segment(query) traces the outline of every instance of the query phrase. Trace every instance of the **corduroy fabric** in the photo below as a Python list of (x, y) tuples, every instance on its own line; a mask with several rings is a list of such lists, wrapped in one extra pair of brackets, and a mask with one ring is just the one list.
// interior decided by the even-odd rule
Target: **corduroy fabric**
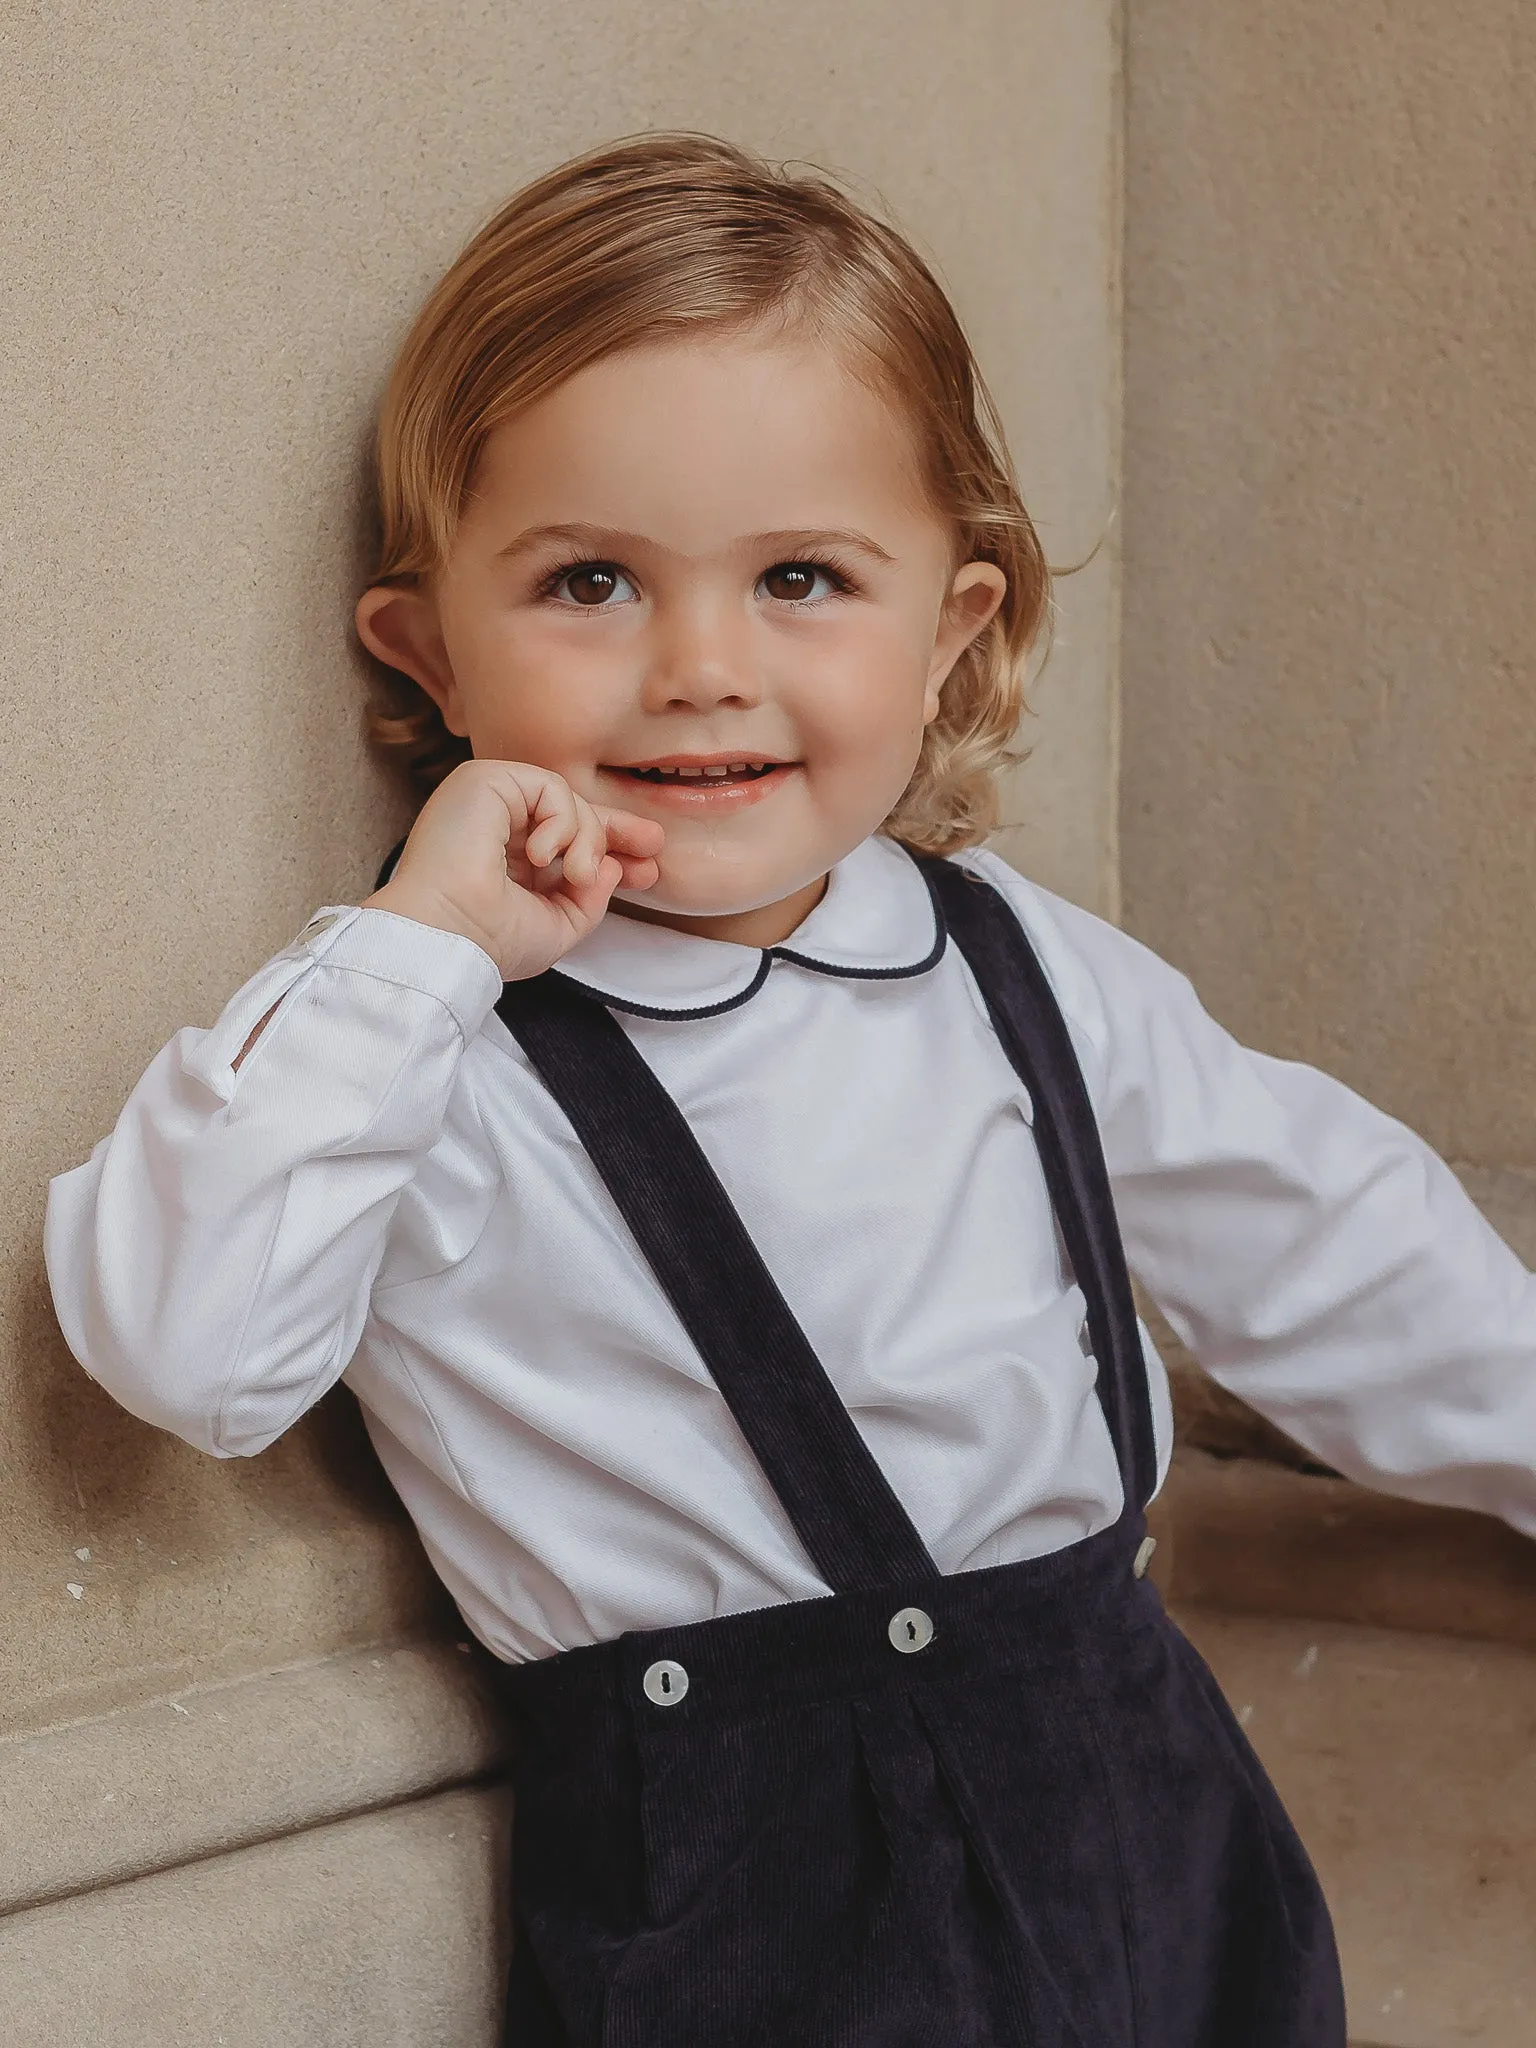
[[(695, 1341), (805, 1546), (837, 1591), (824, 1599), (654, 1631), (504, 1671), (501, 1684), (520, 1733), (514, 1863), (516, 1942), (507, 2012), (507, 2048), (1132, 2048), (1343, 2048), (1343, 1997), (1329, 1919), (1306, 1855), (1206, 1667), (1134, 1569), (1153, 1466), (1145, 1372), (1103, 1154), (1066, 1028), (1022, 931), (994, 890), (947, 862), (921, 863), (1035, 1106), (1035, 1135), (1100, 1362), (1099, 1393), (1126, 1489), (1116, 1526), (1050, 1557), (940, 1578), (681, 1119), (609, 1013), (549, 976), (508, 988), (500, 1011), (561, 1103)], [(933, 1642), (912, 1655), (893, 1648), (887, 1625), (908, 1604), (932, 1617)], [(665, 1658), (688, 1671), (686, 1696), (663, 1706), (646, 1697), (644, 1671)]]

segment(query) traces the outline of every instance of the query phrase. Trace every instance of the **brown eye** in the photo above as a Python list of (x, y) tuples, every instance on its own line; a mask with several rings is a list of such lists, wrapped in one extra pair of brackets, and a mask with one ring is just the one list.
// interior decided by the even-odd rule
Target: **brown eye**
[[(797, 602), (826, 595), (831, 586), (827, 571), (817, 564), (802, 562), (784, 562), (772, 566), (762, 575), (761, 586), (770, 597), (780, 601)], [(827, 584), (827, 589), (817, 589), (818, 583)]]
[(581, 606), (592, 607), (604, 604), (613, 596), (621, 580), (618, 572), (612, 565), (600, 563), (582, 564), (569, 572), (563, 580), (564, 586), (571, 599)]

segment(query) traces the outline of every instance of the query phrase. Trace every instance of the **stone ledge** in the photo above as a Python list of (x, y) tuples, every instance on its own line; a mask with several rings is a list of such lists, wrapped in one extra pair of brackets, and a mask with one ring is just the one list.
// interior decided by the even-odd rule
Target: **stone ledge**
[(1338, 1928), (1355, 2048), (1530, 2048), (1536, 2011), (1536, 1776), (1531, 1763), (1536, 1713), (1536, 1655), (1510, 1646), (1277, 1617), (1218, 1614), (1180, 1607), (1177, 1618), (1206, 1657), (1273, 1778), (1320, 1874)]
[(0, 2040), (15, 2048), (336, 2048), (492, 2048), (500, 2039), (508, 1940), (508, 1799), (503, 1785), (449, 1791), (0, 1918)]
[(1159, 1583), (1172, 1603), (1246, 1614), (1274, 1614), (1506, 1643), (1536, 1650), (1536, 1544), (1495, 1519), (1464, 1511), (1432, 1507), (1372, 1492), (1342, 1479), (1316, 1476), (1251, 1458), (1219, 1458), (1187, 1446), (1178, 1450), (1156, 1513), (1157, 1533), (1170, 1541), (1172, 1558), (1159, 1561)]
[(468, 1783), (494, 1770), (505, 1760), (505, 1728), (485, 1684), (478, 1650), (465, 1655), (452, 1644), (414, 1642), (349, 1653), (235, 1682), (198, 1688), (96, 1718), (0, 1741), (0, 1915), (68, 1897)]

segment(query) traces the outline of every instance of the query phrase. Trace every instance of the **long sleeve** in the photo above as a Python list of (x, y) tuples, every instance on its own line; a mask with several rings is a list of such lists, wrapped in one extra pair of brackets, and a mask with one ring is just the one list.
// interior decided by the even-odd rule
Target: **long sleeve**
[(1484, 1219), (1447, 1165), (1413, 1132), (1322, 1072), (1245, 1049), (1204, 1011), (1187, 979), (1126, 935), (1059, 900), (1010, 888), (1072, 1023), (1098, 1114), (1130, 1264), (1181, 1339), (1210, 1375), (1337, 1469), (1385, 1492), (1493, 1513), (1536, 1537), (1536, 1280)]
[[(478, 1031), (501, 989), (493, 961), (471, 942), (378, 910), (343, 907), (326, 911), (236, 994), (211, 1030), (184, 1029), (157, 1056), (133, 1091), (114, 1130), (82, 1165), (51, 1183), (45, 1234), (46, 1263), (60, 1324), (76, 1358), (125, 1408), (218, 1456), (249, 1455), (271, 1442), (338, 1379), (358, 1342), (395, 1203), (439, 1135), (465, 1043)], [(276, 1002), (277, 1010), (237, 1070), (235, 1063), (252, 1028)]]

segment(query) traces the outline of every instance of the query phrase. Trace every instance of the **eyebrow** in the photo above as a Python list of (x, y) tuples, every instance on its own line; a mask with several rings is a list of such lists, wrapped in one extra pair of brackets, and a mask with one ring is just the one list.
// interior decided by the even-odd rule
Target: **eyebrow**
[[(636, 547), (657, 548), (659, 544), (645, 535), (580, 523), (529, 527), (496, 553), (495, 560), (507, 562), (546, 546), (562, 544), (592, 548), (596, 556), (609, 549), (620, 553)], [(794, 549), (848, 547), (888, 566), (895, 559), (873, 538), (855, 529), (801, 528), (766, 532), (743, 537), (736, 545), (757, 552), (784, 548), (786, 559), (792, 559)], [(671, 554), (673, 550), (662, 548), (661, 552)]]

